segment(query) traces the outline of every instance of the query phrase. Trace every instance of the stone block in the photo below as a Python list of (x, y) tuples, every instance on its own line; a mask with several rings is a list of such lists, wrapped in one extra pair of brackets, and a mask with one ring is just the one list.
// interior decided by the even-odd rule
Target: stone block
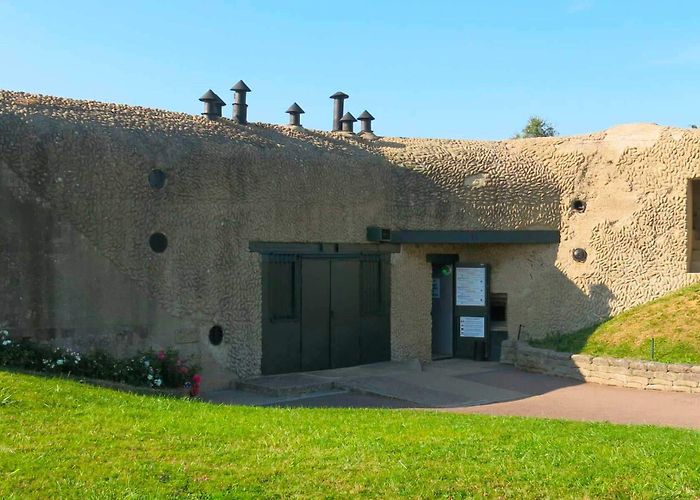
[(649, 382), (651, 386), (652, 385), (657, 385), (670, 386), (674, 385), (672, 381), (666, 378), (651, 378)]
[(546, 351), (546, 357), (547, 357), (554, 360), (562, 360), (569, 361), (571, 358), (571, 353), (562, 352), (554, 351)]
[(579, 366), (590, 365), (592, 361), (593, 357), (589, 355), (583, 354), (572, 354), (570, 360), (577, 366)]
[(645, 386), (649, 384), (649, 378), (642, 376), (627, 375), (625, 380), (628, 384), (632, 383), (633, 384), (639, 384), (643, 386)]
[(628, 368), (629, 366), (629, 360), (624, 359), (610, 358), (608, 360), (610, 366)]
[(646, 362), (642, 361), (630, 361), (629, 364), (629, 368), (633, 370), (642, 371), (646, 371)]
[(599, 377), (593, 376), (589, 376), (584, 379), (588, 383), (594, 383), (604, 385), (606, 385), (607, 380)]
[(673, 385), (676, 386), (683, 386), (693, 388), (697, 387), (700, 385), (697, 381), (678, 379), (680, 380), (677, 380), (673, 381)]
[(700, 365), (693, 365), (692, 367), (691, 365), (690, 371), (693, 373), (700, 373)]
[(668, 365), (664, 363), (652, 362), (647, 362), (646, 364), (646, 368), (648, 371), (659, 372), (667, 372), (668, 370)]
[(603, 372), (613, 374), (621, 374), (626, 375), (630, 373), (629, 369), (625, 367), (615, 366), (601, 366), (598, 368), (600, 372)]
[(645, 390), (663, 391), (666, 392), (671, 391), (672, 386), (666, 385), (650, 384), (644, 387)]
[(626, 383), (622, 380), (614, 379), (612, 378), (610, 379), (605, 380), (604, 384), (606, 385), (618, 387), (624, 387)]
[(633, 376), (647, 377), (648, 378), (652, 376), (654, 372), (649, 372), (644, 369), (630, 369), (630, 374)]
[(685, 373), (690, 371), (691, 365), (685, 364), (669, 364), (668, 366), (668, 370), (669, 372), (680, 373)]
[(592, 360), (592, 364), (598, 366), (609, 366), (609, 358), (598, 357), (594, 357)]
[(615, 380), (624, 381), (624, 376), (626, 375), (607, 372), (603, 372), (598, 374), (599, 377), (608, 380)]
[(673, 392), (677, 392), (690, 393), (691, 391), (691, 387), (674, 385), (675, 386), (671, 386), (670, 390)]

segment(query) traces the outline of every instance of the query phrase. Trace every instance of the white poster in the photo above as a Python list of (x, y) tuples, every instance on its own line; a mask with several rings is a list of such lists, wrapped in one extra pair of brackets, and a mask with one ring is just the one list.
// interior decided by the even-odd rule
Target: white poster
[(486, 306), (486, 268), (482, 267), (467, 268), (465, 267), (456, 267), (456, 306)]
[(441, 294), (440, 283), (440, 278), (433, 278), (432, 293), (432, 298), (435, 299), (440, 299)]
[(481, 338), (485, 337), (485, 317), (472, 317), (460, 316), (460, 337)]

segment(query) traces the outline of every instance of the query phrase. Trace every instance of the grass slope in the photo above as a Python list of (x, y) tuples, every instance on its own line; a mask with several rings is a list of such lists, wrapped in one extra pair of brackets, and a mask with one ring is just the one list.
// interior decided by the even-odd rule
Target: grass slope
[(0, 372), (0, 497), (199, 497), (214, 496), (259, 497), (435, 496), (540, 497), (697, 497), (700, 493), (700, 432), (672, 429), (452, 414), (424, 411), (316, 409), (287, 409), (226, 407), (181, 400), (132, 395), (61, 380)]
[(638, 306), (595, 326), (575, 333), (531, 341), (531, 345), (567, 352), (649, 360), (651, 339), (655, 338), (655, 361), (700, 364), (700, 284), (694, 284), (651, 302)]

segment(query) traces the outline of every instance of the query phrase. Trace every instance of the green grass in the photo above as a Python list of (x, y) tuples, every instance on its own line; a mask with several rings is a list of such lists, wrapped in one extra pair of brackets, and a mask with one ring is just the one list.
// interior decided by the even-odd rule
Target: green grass
[(664, 428), (451, 414), (429, 411), (339, 409), (286, 409), (227, 407), (190, 401), (134, 395), (83, 385), (71, 381), (0, 372), (0, 465), (0, 497), (205, 497), (209, 496), (276, 497), (324, 497), (373, 496), (452, 497), (475, 496), (523, 498), (646, 497), (698, 497), (700, 493), (700, 432)]
[(561, 335), (551, 335), (543, 339), (531, 340), (531, 345), (565, 352), (584, 353), (595, 355), (647, 360), (651, 359), (651, 338), (654, 337), (655, 349), (654, 360), (663, 362), (700, 364), (700, 284), (694, 284), (653, 301), (631, 309), (600, 324), (571, 334)]

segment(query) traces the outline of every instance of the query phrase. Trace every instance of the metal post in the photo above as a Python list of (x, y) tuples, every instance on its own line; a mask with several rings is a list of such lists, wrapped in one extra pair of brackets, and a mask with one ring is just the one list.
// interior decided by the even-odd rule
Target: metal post
[(240, 124), (247, 124), (247, 113), (246, 94), (252, 90), (240, 79), (231, 89), (234, 93), (233, 112), (233, 120)]
[(342, 92), (336, 92), (329, 98), (334, 99), (333, 122), (333, 131), (341, 131), (341, 117), (343, 116), (344, 102), (345, 99), (349, 98), (349, 96)]

